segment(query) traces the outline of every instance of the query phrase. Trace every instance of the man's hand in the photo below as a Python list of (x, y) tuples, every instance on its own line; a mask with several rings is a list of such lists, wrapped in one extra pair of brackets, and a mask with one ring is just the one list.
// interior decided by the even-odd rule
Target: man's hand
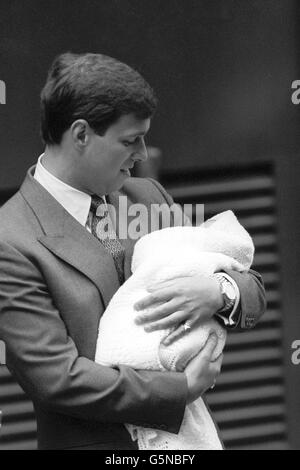
[[(223, 305), (223, 300), (219, 283), (217, 280), (212, 277), (197, 275), (185, 276), (166, 280), (158, 285), (154, 285), (148, 289), (149, 295), (135, 304), (136, 311), (152, 308), (150, 312), (141, 312), (136, 319), (136, 324), (143, 324), (146, 331), (150, 332), (155, 330), (173, 328), (187, 321), (190, 326), (199, 322), (203, 322), (212, 318)], [(184, 332), (183, 328), (172, 332), (168, 339), (168, 344), (178, 337), (178, 331)]]
[(213, 333), (209, 338), (204, 348), (186, 367), (185, 371), (188, 387), (188, 392), (187, 403), (190, 403), (194, 401), (210, 388), (215, 385), (217, 378), (220, 375), (223, 358), (223, 353), (215, 362), (211, 362), (212, 356), (217, 343), (217, 336)]

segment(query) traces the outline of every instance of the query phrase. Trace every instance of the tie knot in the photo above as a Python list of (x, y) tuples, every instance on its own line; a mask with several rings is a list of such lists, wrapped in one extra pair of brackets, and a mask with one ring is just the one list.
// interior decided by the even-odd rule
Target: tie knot
[(91, 207), (90, 209), (93, 214), (96, 214), (97, 210), (101, 205), (105, 204), (105, 202), (103, 198), (93, 194), (91, 202)]

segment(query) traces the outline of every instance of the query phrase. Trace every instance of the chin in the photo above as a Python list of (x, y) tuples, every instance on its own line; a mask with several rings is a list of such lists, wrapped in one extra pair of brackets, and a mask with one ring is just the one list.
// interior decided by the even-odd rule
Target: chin
[(118, 180), (120, 181), (115, 182), (108, 187), (107, 186), (106, 194), (109, 194), (115, 191), (116, 191), (120, 190), (123, 186), (125, 182), (125, 179), (123, 179), (123, 181)]

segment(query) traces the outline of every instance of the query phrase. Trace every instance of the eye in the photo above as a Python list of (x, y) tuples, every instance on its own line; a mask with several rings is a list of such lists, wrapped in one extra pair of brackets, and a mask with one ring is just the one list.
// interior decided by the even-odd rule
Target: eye
[(123, 145), (127, 147), (134, 144), (136, 142), (134, 141), (123, 141)]
[(137, 144), (142, 138), (139, 136), (138, 135), (135, 139), (131, 140), (124, 140), (123, 143), (124, 146), (128, 147), (128, 146)]

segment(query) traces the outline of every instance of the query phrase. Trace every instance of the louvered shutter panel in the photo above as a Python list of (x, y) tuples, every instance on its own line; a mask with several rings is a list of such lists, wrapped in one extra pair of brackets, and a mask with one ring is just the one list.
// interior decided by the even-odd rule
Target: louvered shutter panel
[(2, 412), (2, 426), (0, 430), (0, 450), (28, 450), (37, 448), (36, 435), (36, 424), (34, 412), (32, 404), (28, 399), (20, 387), (13, 378), (5, 366), (0, 366), (0, 408)]
[(183, 204), (194, 203), (205, 204), (205, 215), (206, 219), (221, 211), (232, 209), (253, 237), (256, 248), (254, 266), (263, 276), (267, 293), (268, 310), (255, 329), (240, 333), (231, 332), (228, 336), (222, 372), (215, 389), (207, 394), (208, 402), (221, 431), (221, 435), (227, 449), (287, 449), (287, 431), (285, 401), (285, 389), (283, 367), (282, 323), (281, 319), (280, 298), (279, 261), (276, 227), (276, 195), (273, 169), (270, 164), (257, 167), (223, 169), (190, 174), (165, 175), (162, 179), (162, 183), (178, 203)]

